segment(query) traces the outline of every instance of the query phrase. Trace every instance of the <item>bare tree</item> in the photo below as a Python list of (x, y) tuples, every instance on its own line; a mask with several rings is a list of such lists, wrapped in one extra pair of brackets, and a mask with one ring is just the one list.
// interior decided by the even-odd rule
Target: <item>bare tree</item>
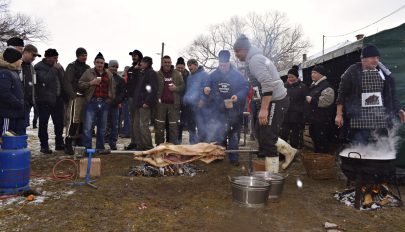
[(44, 23), (40, 20), (32, 20), (29, 16), (22, 14), (18, 13), (14, 15), (10, 13), (9, 8), (9, 0), (0, 0), (0, 46), (5, 46), (7, 40), (12, 37), (18, 37), (28, 41), (33, 41), (46, 40), (48, 35), (47, 34)]
[[(290, 67), (294, 64), (298, 63), (301, 56), (310, 46), (309, 41), (305, 40), (301, 26), (297, 25), (291, 26), (288, 22), (286, 15), (276, 11), (266, 13), (262, 15), (255, 13), (251, 13), (244, 17), (235, 16), (223, 23), (211, 26), (207, 32), (198, 36), (183, 52), (183, 56), (187, 58), (196, 58), (206, 69), (211, 70), (217, 66), (217, 56), (219, 51), (223, 49), (232, 50), (234, 42), (238, 36), (242, 33), (246, 34), (250, 39), (253, 44), (263, 51), (264, 55), (273, 61), (279, 70), (282, 70)], [(236, 64), (237, 62), (234, 57), (233, 60)]]

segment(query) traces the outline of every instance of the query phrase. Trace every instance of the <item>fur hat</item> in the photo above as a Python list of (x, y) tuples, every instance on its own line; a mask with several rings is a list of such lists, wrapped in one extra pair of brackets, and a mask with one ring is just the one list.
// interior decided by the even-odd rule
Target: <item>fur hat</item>
[(299, 67), (297, 65), (293, 65), (291, 69), (288, 70), (288, 74), (291, 74), (298, 78), (299, 77), (299, 73), (298, 70), (299, 72)]
[(361, 53), (361, 57), (363, 58), (374, 57), (378, 57), (376, 56), (380, 57), (380, 54), (378, 49), (375, 45), (369, 44), (368, 44), (364, 46)]
[(222, 63), (228, 63), (230, 60), (230, 52), (227, 50), (221, 50), (218, 55), (219, 62)]
[(38, 54), (38, 50), (34, 45), (28, 44), (24, 47), (24, 50), (22, 51), (30, 52), (34, 55), (32, 56), (42, 57), (40, 56), (42, 55)]
[(17, 61), (22, 58), (22, 53), (17, 50), (13, 48), (8, 48), (4, 51), (3, 56), (4, 60), (10, 63), (13, 63)]
[(319, 73), (324, 76), (326, 76), (327, 72), (324, 66), (322, 65), (317, 65), (311, 70), (314, 71), (315, 71)]
[(7, 46), (15, 46), (24, 47), (24, 42), (21, 38), (15, 37), (13, 37), (8, 40), (7, 41)]
[(105, 60), (101, 52), (100, 52), (96, 55), (95, 60), (97, 59), (100, 59)]
[(44, 55), (46, 58), (49, 57), (54, 57), (59, 55), (56, 49), (54, 49), (50, 48), (46, 50)]
[(234, 44), (234, 50), (245, 49), (250, 49), (251, 45), (250, 41), (249, 40), (246, 36), (247, 35), (241, 34), (237, 39)]
[(76, 57), (82, 56), (83, 55), (87, 55), (87, 53), (86, 49), (85, 49), (81, 47), (79, 47), (78, 49), (77, 47), (76, 53)]
[(179, 64), (181, 64), (185, 65), (185, 62), (183, 58), (181, 57), (180, 57), (177, 59), (176, 66)]
[(150, 57), (146, 56), (142, 58), (142, 62), (149, 64), (151, 67), (153, 63), (153, 59)]

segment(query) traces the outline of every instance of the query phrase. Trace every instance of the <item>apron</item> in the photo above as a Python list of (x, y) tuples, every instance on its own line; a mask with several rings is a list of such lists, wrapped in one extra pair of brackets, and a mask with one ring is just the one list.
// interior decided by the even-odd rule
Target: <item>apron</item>
[(370, 129), (387, 128), (387, 117), (383, 103), (383, 98), (382, 94), (384, 86), (384, 81), (377, 70), (368, 70), (362, 72), (361, 83), (362, 87), (361, 100), (361, 105), (360, 116), (355, 118), (350, 118), (350, 127), (360, 129)]

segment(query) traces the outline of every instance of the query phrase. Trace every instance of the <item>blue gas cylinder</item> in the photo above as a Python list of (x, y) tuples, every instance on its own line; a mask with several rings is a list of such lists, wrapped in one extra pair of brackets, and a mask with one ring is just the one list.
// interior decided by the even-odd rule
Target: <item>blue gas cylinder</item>
[(31, 152), (27, 148), (27, 135), (23, 135), (21, 136), (2, 136), (3, 143), (1, 144), (0, 153), (0, 195), (11, 194), (15, 194), (20, 193), (29, 189), (30, 171), (30, 164)]

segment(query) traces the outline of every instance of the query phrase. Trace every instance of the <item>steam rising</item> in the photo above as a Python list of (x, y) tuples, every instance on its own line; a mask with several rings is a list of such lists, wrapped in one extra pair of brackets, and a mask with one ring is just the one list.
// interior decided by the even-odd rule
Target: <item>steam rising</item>
[[(372, 135), (373, 139), (377, 141), (375, 143), (371, 143), (367, 145), (353, 145), (343, 150), (339, 155), (341, 156), (348, 157), (349, 152), (357, 152), (361, 154), (361, 158), (366, 159), (377, 159), (381, 160), (390, 159), (396, 159), (397, 147), (400, 138), (397, 133), (400, 125), (396, 124), (392, 129), (388, 130), (388, 137), (384, 136), (380, 136), (375, 134)], [(359, 158), (357, 154), (350, 154), (350, 158)]]

